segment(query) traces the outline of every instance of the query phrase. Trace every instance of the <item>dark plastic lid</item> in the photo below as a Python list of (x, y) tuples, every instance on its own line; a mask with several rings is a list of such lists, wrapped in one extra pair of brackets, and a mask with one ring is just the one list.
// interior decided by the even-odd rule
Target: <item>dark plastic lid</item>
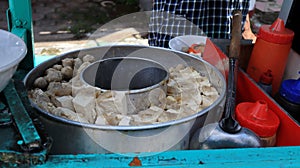
[(264, 40), (272, 43), (281, 44), (287, 44), (292, 42), (294, 36), (294, 32), (291, 30), (287, 28), (285, 28), (284, 22), (283, 20), (278, 18), (272, 25), (265, 25), (261, 26), (259, 31), (258, 34), (258, 38), (260, 38)]
[(236, 108), (236, 118), (240, 124), (240, 125), (249, 129), (256, 133), (258, 136), (263, 137), (270, 137), (276, 134), (278, 128), (280, 123), (280, 121), (277, 115), (270, 109), (268, 107), (267, 103), (263, 100), (259, 100), (255, 102), (243, 102), (238, 104)]
[(264, 84), (268, 85), (272, 84), (273, 78), (272, 72), (269, 68), (267, 71), (263, 73), (260, 77), (260, 82)]
[(294, 79), (292, 79), (284, 80), (281, 85), (279, 93), (280, 93), (280, 95), (289, 101), (296, 104), (300, 104), (300, 78), (296, 80)]

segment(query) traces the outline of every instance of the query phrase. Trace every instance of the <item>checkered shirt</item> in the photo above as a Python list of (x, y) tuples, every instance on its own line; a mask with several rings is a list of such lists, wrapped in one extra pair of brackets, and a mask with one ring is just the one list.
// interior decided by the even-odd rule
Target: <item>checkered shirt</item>
[(246, 18), (246, 14), (248, 13), (249, 3), (250, 0), (154, 0), (153, 8), (152, 13), (150, 20), (148, 41), (149, 45), (153, 46), (168, 47), (168, 43), (170, 39), (177, 36), (186, 35), (206, 35), (212, 38), (222, 38), (229, 39), (231, 32), (231, 23), (232, 13), (234, 9), (241, 9), (243, 16), (243, 24)]

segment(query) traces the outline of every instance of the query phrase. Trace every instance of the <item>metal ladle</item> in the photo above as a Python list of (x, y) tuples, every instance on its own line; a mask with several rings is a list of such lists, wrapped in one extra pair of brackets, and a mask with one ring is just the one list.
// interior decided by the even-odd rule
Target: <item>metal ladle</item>
[(225, 115), (223, 119), (218, 123), (207, 124), (196, 132), (192, 138), (190, 144), (190, 149), (206, 149), (229, 148), (257, 147), (261, 147), (261, 141), (259, 137), (255, 133), (248, 129), (240, 126), (239, 124), (233, 117), (235, 109), (236, 87), (237, 74), (238, 66), (238, 59), (240, 50), (241, 30), (241, 23), (242, 13), (238, 9), (233, 12), (232, 37), (230, 44), (229, 53), (229, 66), (228, 83), (225, 108)]

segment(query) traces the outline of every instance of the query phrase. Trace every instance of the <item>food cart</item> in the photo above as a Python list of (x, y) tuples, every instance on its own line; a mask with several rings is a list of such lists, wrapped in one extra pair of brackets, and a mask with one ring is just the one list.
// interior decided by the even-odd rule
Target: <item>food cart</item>
[[(0, 143), (0, 165), (9, 167), (13, 166), (48, 167), (73, 167), (77, 166), (84, 167), (129, 167), (133, 166), (150, 167), (222, 167), (231, 167), (235, 166), (240, 167), (300, 167), (300, 134), (297, 133), (300, 129), (299, 124), (285, 111), (248, 76), (243, 69), (239, 69), (237, 88), (237, 102), (262, 100), (266, 101), (271, 109), (277, 114), (280, 119), (280, 126), (277, 133), (277, 142), (275, 147), (249, 148), (220, 149), (200, 150), (183, 150), (167, 151), (159, 153), (133, 153), (127, 154), (105, 153), (92, 153), (88, 154), (84, 153), (54, 154), (49, 153), (53, 139), (46, 133), (47, 128), (44, 128), (28, 99), (26, 89), (24, 88), (22, 80), (33, 67), (34, 62), (32, 31), (31, 4), (30, 0), (17, 1), (15, 0), (9, 0), (9, 9), (7, 10), (8, 26), (8, 30), (22, 39), (27, 44), (27, 55), (19, 65), (19, 67), (14, 76), (2, 93), (2, 101), (1, 106), (2, 110), (8, 107), (11, 114), (1, 113), (1, 123), (0, 128), (1, 134)], [(226, 55), (211, 41), (207, 40), (206, 53), (213, 53), (219, 57), (226, 59)], [(213, 64), (217, 60), (213, 59), (207, 61)]]

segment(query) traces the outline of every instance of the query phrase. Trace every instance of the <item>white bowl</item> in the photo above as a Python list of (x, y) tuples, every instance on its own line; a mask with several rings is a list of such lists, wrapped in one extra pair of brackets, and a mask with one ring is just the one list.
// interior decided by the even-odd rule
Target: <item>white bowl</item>
[(178, 51), (182, 51), (182, 48), (185, 47), (189, 47), (193, 44), (206, 44), (207, 37), (205, 36), (190, 35), (187, 35), (183, 36), (179, 36), (172, 38), (169, 42), (169, 47), (174, 50)]
[(18, 65), (25, 56), (27, 52), (27, 48), (25, 43), (22, 39), (10, 32), (3, 30), (0, 29), (0, 61), (0, 88), (0, 92), (4, 89), (15, 72), (18, 66)]

